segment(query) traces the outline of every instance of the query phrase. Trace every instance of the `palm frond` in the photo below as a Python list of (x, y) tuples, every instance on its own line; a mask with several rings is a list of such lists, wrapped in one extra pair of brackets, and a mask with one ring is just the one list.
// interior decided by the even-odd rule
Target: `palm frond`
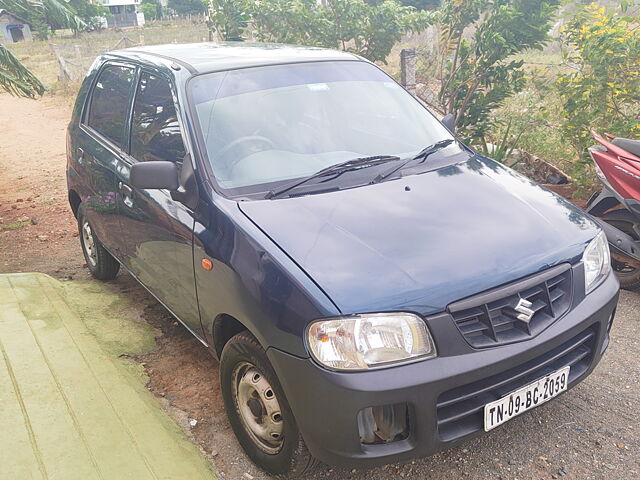
[(67, 0), (0, 0), (0, 7), (5, 9), (16, 15), (29, 19), (34, 13), (42, 15), (48, 24), (53, 25), (57, 25), (75, 30), (78, 30), (86, 26), (86, 23), (78, 16), (73, 8)]
[(29, 14), (43, 8), (41, 1), (23, 0), (0, 0), (0, 8), (3, 8), (18, 16), (28, 18)]
[(22, 0), (25, 1), (37, 1), (41, 2), (45, 10), (45, 15), (50, 18), (55, 19), (57, 23), (58, 23), (74, 30), (79, 30), (85, 27), (86, 23), (79, 17), (69, 3), (65, 0)]
[(7, 49), (4, 45), (0, 44), (0, 90), (4, 90), (14, 95), (35, 98), (44, 93), (45, 89), (44, 85)]

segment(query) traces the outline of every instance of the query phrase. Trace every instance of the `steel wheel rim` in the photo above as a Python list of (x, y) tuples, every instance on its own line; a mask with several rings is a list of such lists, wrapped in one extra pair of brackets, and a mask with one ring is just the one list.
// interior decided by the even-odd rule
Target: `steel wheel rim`
[(92, 231), (91, 227), (87, 221), (85, 221), (82, 226), (82, 245), (88, 261), (93, 266), (95, 266), (97, 262), (96, 247), (95, 240)]
[(253, 365), (244, 361), (236, 366), (233, 373), (233, 396), (234, 404), (245, 430), (254, 442), (263, 452), (273, 455), (279, 453), (282, 448), (284, 441), (283, 429), (284, 423), (280, 406), (273, 389), (261, 371)]

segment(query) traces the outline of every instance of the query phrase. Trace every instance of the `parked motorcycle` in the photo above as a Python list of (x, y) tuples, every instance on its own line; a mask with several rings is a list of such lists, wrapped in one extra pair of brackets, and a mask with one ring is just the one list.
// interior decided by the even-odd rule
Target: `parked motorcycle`
[(603, 189), (591, 197), (587, 204), (586, 211), (598, 219), (607, 236), (612, 254), (612, 267), (617, 274), (622, 288), (629, 289), (640, 288), (640, 141), (614, 137), (608, 134), (604, 137), (592, 131), (593, 138), (599, 143), (588, 150), (595, 165), (597, 174), (603, 185)]

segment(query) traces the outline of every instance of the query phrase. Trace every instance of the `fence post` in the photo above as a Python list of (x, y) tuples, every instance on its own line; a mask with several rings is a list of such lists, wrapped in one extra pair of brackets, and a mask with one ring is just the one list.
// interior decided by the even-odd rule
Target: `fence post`
[(49, 41), (49, 46), (57, 61), (59, 67), (59, 71), (58, 78), (61, 83), (66, 83), (72, 79), (72, 76), (63, 57), (59, 53), (56, 45)]
[(145, 38), (143, 33), (140, 33), (139, 38), (139, 44), (142, 46), (146, 45), (145, 44)]
[(415, 74), (416, 64), (416, 49), (402, 49), (400, 54), (401, 60), (401, 83), (411, 94), (415, 95), (416, 87), (416, 78)]

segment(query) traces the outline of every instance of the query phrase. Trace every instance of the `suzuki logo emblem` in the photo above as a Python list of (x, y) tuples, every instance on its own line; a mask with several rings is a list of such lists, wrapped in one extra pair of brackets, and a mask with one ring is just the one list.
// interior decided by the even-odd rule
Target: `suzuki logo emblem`
[(518, 314), (516, 317), (517, 319), (526, 323), (529, 323), (532, 318), (536, 312), (530, 308), (532, 306), (532, 302), (530, 302), (524, 299), (520, 298), (517, 304), (514, 308)]

